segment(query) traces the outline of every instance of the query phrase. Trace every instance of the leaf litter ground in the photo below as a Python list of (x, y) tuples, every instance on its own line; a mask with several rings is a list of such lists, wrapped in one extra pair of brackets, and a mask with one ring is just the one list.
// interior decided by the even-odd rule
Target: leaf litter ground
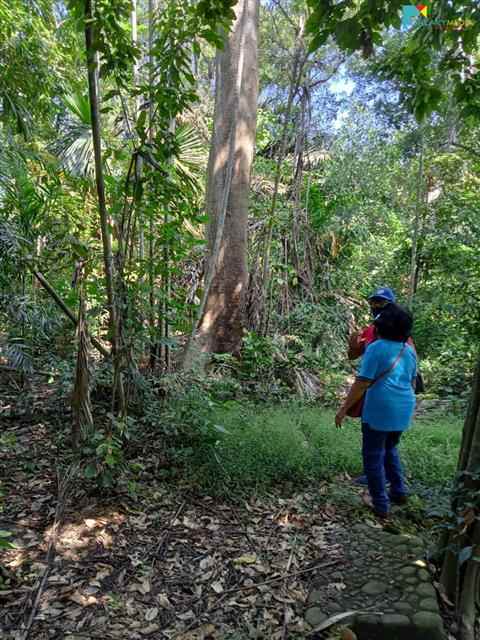
[(1, 473), (5, 504), (0, 528), (12, 531), (15, 548), (2, 552), (0, 581), (0, 636), (6, 640), (27, 640), (103, 638), (193, 640), (216, 638), (239, 640), (250, 638), (305, 638), (310, 630), (303, 617), (310, 586), (320, 572), (341, 567), (344, 560), (341, 545), (335, 543), (335, 529), (348, 527), (360, 516), (359, 497), (340, 476), (335, 484), (317, 483), (308, 490), (288, 495), (280, 491), (233, 502), (195, 492), (191, 486), (156, 481), (154, 469), (159, 465), (154, 453), (143, 461), (148, 473), (135, 500), (126, 494), (101, 498), (86, 494), (80, 479), (74, 479), (59, 520), (59, 485), (56, 468), (63, 455), (58, 444), (59, 416), (53, 411), (35, 411), (35, 419), (20, 421), (1, 417), (3, 441), (10, 445), (0, 449)]

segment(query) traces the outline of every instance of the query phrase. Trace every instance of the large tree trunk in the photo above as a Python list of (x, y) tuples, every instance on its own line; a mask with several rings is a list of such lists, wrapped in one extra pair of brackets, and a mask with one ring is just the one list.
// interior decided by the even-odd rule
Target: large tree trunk
[(183, 364), (187, 369), (192, 365), (195, 353), (234, 353), (240, 350), (243, 327), (243, 305), (247, 282), (247, 219), (251, 169), (254, 152), (258, 85), (257, 52), (258, 12), (258, 0), (239, 0), (235, 7), (236, 18), (223, 50), (218, 55), (214, 130), (210, 152), (207, 188), (206, 209), (210, 219), (208, 230), (208, 261), (205, 282), (204, 297), (200, 308), (198, 328), (194, 333)]

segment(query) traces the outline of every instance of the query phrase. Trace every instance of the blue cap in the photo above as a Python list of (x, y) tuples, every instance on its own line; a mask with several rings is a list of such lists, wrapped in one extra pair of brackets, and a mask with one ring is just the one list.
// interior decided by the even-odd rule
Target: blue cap
[(396, 299), (395, 295), (392, 289), (387, 287), (380, 287), (373, 292), (369, 297), (368, 295), (368, 300), (375, 298), (379, 298), (387, 300), (388, 302), (395, 303)]

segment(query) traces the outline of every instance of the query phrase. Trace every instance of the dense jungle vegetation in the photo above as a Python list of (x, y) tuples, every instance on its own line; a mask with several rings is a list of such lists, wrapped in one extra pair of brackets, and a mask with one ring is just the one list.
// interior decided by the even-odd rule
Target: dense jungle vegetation
[[(373, 0), (0, 0), (0, 458), (0, 546), (8, 560), (15, 552), (18, 523), (45, 489), (45, 526), (60, 527), (68, 504), (70, 515), (102, 500), (138, 505), (161, 499), (174, 506), (178, 489), (221, 502), (334, 485), (361, 471), (358, 430), (353, 424), (340, 434), (333, 429), (333, 411), (353, 378), (356, 366), (347, 360), (348, 336), (371, 321), (366, 297), (378, 286), (388, 285), (414, 314), (414, 337), (426, 389), (419, 402), (417, 426), (404, 440), (405, 462), (419, 501), (412, 514), (417, 527), (434, 527), (436, 576), (456, 625), (451, 637), (473, 640), (480, 596), (480, 105), (479, 55), (480, 9), (477, 2), (438, 1), (428, 7), (429, 19), (402, 24), (402, 2)], [(6, 638), (46, 638), (35, 619), (45, 584), (25, 560), (0, 565), (0, 597), (39, 579), (38, 600), (22, 601), (23, 620), (4, 617)]]

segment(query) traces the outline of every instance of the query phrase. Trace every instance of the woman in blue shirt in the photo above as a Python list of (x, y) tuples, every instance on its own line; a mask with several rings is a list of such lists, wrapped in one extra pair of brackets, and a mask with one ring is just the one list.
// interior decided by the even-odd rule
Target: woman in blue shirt
[[(399, 306), (392, 304), (379, 313), (374, 322), (379, 339), (368, 345), (362, 358), (357, 377), (335, 418), (336, 426), (341, 427), (348, 410), (365, 394), (365, 398), (362, 413), (362, 453), (369, 490), (376, 515), (381, 518), (387, 518), (391, 502), (402, 504), (406, 501), (406, 491), (403, 474), (397, 447), (403, 431), (410, 426), (415, 407), (416, 354), (413, 348), (406, 343), (411, 333), (413, 321), (410, 313)], [(386, 490), (386, 481), (390, 482), (390, 496)]]

